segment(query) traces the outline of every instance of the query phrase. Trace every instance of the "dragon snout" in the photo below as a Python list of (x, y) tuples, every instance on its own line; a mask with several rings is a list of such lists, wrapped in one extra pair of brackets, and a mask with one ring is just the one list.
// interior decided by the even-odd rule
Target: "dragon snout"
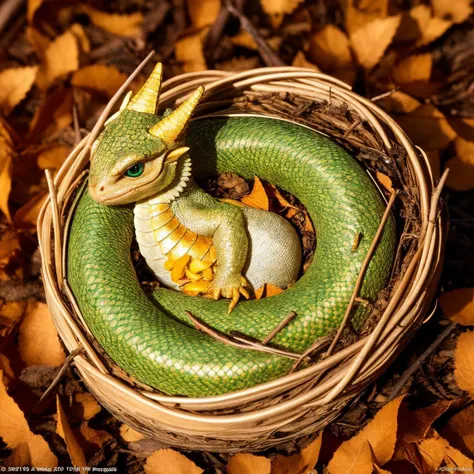
[(94, 200), (95, 201), (100, 204), (103, 204), (106, 194), (104, 185), (91, 183), (89, 183), (89, 193)]

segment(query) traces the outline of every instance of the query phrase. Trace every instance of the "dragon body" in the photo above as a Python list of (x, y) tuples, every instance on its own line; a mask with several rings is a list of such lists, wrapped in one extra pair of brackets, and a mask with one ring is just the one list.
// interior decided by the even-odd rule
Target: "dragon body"
[[(305, 127), (285, 121), (263, 117), (216, 117), (189, 121), (203, 91), (199, 89), (174, 111), (166, 111), (163, 117), (156, 116), (161, 70), (159, 65), (136, 96), (126, 98), (119, 113), (111, 119), (92, 148), (88, 192), (82, 193), (75, 211), (68, 242), (68, 278), (86, 323), (100, 344), (116, 363), (137, 379), (168, 394), (194, 396), (214, 395), (245, 388), (286, 374), (295, 361), (283, 355), (253, 351), (227, 345), (195, 329), (186, 312), (191, 313), (221, 333), (236, 331), (262, 341), (292, 310), (297, 316), (273, 338), (272, 346), (296, 353), (304, 352), (319, 336), (327, 335), (341, 323), (362, 264), (384, 211), (383, 201), (364, 169), (344, 150), (329, 139)], [(225, 171), (235, 172), (247, 179), (257, 176), (295, 195), (306, 207), (317, 231), (317, 246), (312, 264), (300, 278), (301, 247), (294, 229), (281, 217), (264, 210), (243, 208), (216, 200), (202, 191), (193, 180)], [(367, 270), (359, 296), (373, 302), (388, 277), (394, 253), (395, 235), (393, 219), (389, 219)], [(144, 258), (164, 286), (147, 295), (142, 290), (131, 261), (130, 248), (135, 234)], [(268, 281), (287, 290), (273, 297), (237, 302)], [(356, 327), (366, 318), (363, 307), (355, 309), (352, 320)]]

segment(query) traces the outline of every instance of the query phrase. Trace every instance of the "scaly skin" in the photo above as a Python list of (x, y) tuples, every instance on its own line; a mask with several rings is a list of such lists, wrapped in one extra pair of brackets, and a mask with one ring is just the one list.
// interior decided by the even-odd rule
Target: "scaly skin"
[[(134, 377), (168, 394), (195, 396), (215, 395), (252, 386), (285, 374), (294, 362), (288, 358), (226, 346), (195, 330), (184, 313), (186, 309), (223, 333), (234, 330), (262, 340), (291, 310), (298, 315), (271, 343), (295, 352), (304, 351), (318, 337), (328, 334), (340, 324), (360, 269), (384, 211), (382, 200), (366, 173), (348, 153), (330, 140), (303, 127), (283, 121), (252, 117), (196, 120), (189, 128), (186, 141), (197, 178), (230, 170), (250, 179), (255, 175), (295, 195), (306, 206), (317, 231), (317, 247), (313, 263), (293, 287), (274, 297), (240, 302), (231, 314), (227, 314), (227, 302), (188, 296), (172, 290), (160, 289), (150, 299), (142, 292), (130, 259), (130, 247), (133, 236), (133, 210), (126, 206), (107, 207), (96, 203), (88, 193), (84, 193), (75, 212), (68, 243), (68, 278), (82, 313), (94, 336), (116, 363)], [(156, 152), (145, 134), (141, 135), (136, 120), (151, 128), (159, 119), (148, 115), (130, 112), (109, 125), (108, 134), (104, 133), (102, 148)], [(394, 222), (390, 218), (367, 271), (360, 296), (373, 301), (387, 279), (394, 254), (395, 239)], [(104, 180), (98, 170), (107, 168), (105, 154), (93, 157), (90, 180), (98, 190), (103, 182), (113, 188), (114, 183)], [(353, 322), (358, 327), (366, 315), (360, 310), (355, 312)], [(351, 250), (358, 233), (363, 235), (356, 251)]]

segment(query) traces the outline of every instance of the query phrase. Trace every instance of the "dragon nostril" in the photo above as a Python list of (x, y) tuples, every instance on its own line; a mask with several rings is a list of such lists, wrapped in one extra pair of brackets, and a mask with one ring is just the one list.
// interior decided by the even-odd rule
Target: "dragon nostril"
[(104, 192), (104, 186), (101, 186), (99, 190), (102, 192), (103, 190)]

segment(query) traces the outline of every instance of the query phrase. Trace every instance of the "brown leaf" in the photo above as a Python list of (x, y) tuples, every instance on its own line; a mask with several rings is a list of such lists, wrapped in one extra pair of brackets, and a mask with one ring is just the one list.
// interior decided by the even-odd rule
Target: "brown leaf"
[(243, 197), (241, 200), (243, 203), (251, 207), (260, 209), (269, 210), (269, 199), (267, 194), (262, 183), (256, 175), (254, 178), (254, 184), (251, 193)]
[(447, 442), (441, 438), (428, 438), (420, 442), (417, 447), (422, 462), (423, 472), (436, 472), (441, 464), (443, 460), (444, 456), (444, 452), (447, 445)]
[(188, 8), (188, 12), (192, 25), (196, 28), (200, 28), (214, 23), (217, 16), (220, 10), (221, 6), (221, 0), (202, 0), (198, 2), (191, 0), (187, 0), (186, 3)]
[(474, 141), (474, 118), (450, 117), (448, 119), (451, 127), (455, 130), (459, 137), (469, 141)]
[(69, 28), (71, 32), (75, 35), (78, 42), (78, 44), (82, 52), (87, 53), (89, 53), (91, 48), (90, 43), (90, 42), (84, 29), (79, 23), (74, 23)]
[(276, 29), (280, 26), (284, 16), (284, 14), (292, 13), (303, 0), (261, 0), (261, 5), (266, 14), (269, 15), (272, 24)]
[[(354, 453), (359, 453), (360, 457), (360, 462), (365, 461), (368, 457), (365, 445), (369, 444), (373, 451), (373, 454), (377, 465), (382, 466), (391, 459), (394, 453), (397, 436), (397, 418), (400, 405), (404, 397), (398, 397), (383, 407), (379, 411), (371, 422), (355, 436), (341, 445), (335, 453), (328, 466), (329, 471), (335, 474), (344, 472), (360, 472), (358, 471), (348, 471), (354, 467)], [(372, 462), (370, 466), (372, 469)]]
[(43, 0), (28, 0), (27, 5), (27, 17), (28, 23), (32, 23), (36, 12), (43, 2)]
[(343, 446), (351, 441), (351, 440), (344, 442), (336, 452), (334, 456), (331, 460), (328, 466), (328, 470), (330, 474), (338, 474), (342, 473), (347, 474), (373, 474), (374, 456), (369, 441), (365, 439), (363, 441), (353, 445), (353, 448), (348, 452), (342, 454), (344, 449)]
[(294, 58), (292, 64), (292, 66), (297, 67), (301, 67), (315, 70), (317, 72), (321, 71), (320, 70), (316, 65), (311, 62), (307, 60), (305, 54), (301, 51), (299, 51)]
[[(0, 163), (0, 210), (6, 217), (9, 222), (11, 222), (11, 217), (8, 204), (8, 200), (10, 193), (11, 189), (12, 167), (12, 157), (5, 157)], [(3, 145), (0, 141), (0, 147)], [(0, 155), (2, 152), (0, 150)]]
[(231, 43), (237, 46), (241, 46), (252, 50), (257, 50), (258, 48), (252, 35), (245, 30), (243, 30), (236, 35), (230, 37), (229, 39)]
[(412, 112), (418, 108), (422, 104), (418, 100), (403, 92), (397, 90), (392, 93), (388, 96), (376, 103), (383, 105), (382, 106), (385, 110), (392, 113), (402, 114), (406, 114)]
[(451, 21), (455, 23), (460, 23), (468, 19), (471, 14), (473, 10), (473, 6), (471, 0), (432, 0), (431, 3), (433, 8), (434, 14), (444, 20)]
[(44, 59), (45, 52), (51, 43), (50, 39), (42, 34), (36, 29), (30, 26), (26, 28), (26, 38), (29, 43), (33, 46), (38, 57), (43, 61)]
[(99, 10), (87, 5), (82, 5), (79, 10), (87, 15), (88, 15), (92, 23), (93, 23), (98, 27), (118, 36), (128, 37), (139, 36), (141, 33), (141, 25), (144, 19), (142, 14), (138, 12), (126, 15), (116, 14), (110, 14)]
[(460, 137), (456, 137), (455, 142), (456, 157), (453, 158), (447, 161), (446, 168), (450, 169), (446, 183), (448, 187), (458, 191), (466, 191), (474, 188), (474, 142), (466, 140)]
[(311, 60), (327, 72), (332, 72), (338, 69), (352, 68), (352, 59), (349, 40), (346, 34), (334, 25), (329, 24), (320, 31), (310, 38), (308, 54)]
[[(22, 445), (27, 444), (32, 466), (36, 468), (41, 467), (52, 469), (58, 465), (58, 461), (56, 457), (52, 452), (47, 443), (41, 435), (35, 435), (30, 429), (23, 413), (13, 399), (9, 396), (3, 383), (3, 379), (0, 372), (0, 437), (3, 441), (10, 449), (14, 449)], [(25, 450), (24, 446), (18, 449)]]
[(271, 470), (271, 462), (268, 458), (247, 453), (240, 453), (231, 457), (227, 465), (227, 470), (228, 474), (270, 474)]
[[(472, 472), (474, 468), (474, 462), (462, 453), (457, 449), (451, 446), (447, 445), (444, 451), (444, 459), (446, 466), (451, 472), (456, 471), (462, 470), (463, 471)], [(456, 469), (460, 467), (462, 469)]]
[(419, 5), (410, 10), (410, 15), (417, 24), (418, 28), (421, 33), (421, 38), (417, 41), (416, 46), (424, 46), (439, 38), (452, 24), (452, 22), (438, 17), (432, 17), (430, 8), (426, 5)]
[(426, 82), (430, 80), (432, 69), (432, 57), (430, 53), (409, 56), (403, 59), (396, 66), (393, 71), (393, 78), (397, 84), (407, 84), (419, 81), (420, 82)]
[(86, 425), (81, 425), (79, 429), (82, 436), (86, 442), (93, 445), (98, 449), (102, 448), (103, 444), (112, 439), (114, 439), (112, 435), (106, 431), (102, 430), (97, 430), (93, 429)]
[(13, 221), (16, 229), (36, 228), (37, 223), (37, 219), (40, 211), (47, 197), (47, 193), (41, 192), (35, 196), (23, 206), (15, 213)]
[(201, 474), (205, 472), (182, 454), (172, 449), (160, 449), (148, 457), (144, 465), (144, 470), (146, 474)]
[(45, 52), (44, 61), (41, 66), (36, 77), (36, 83), (41, 89), (45, 90), (57, 80), (62, 78), (69, 73), (78, 69), (79, 65), (79, 51), (77, 39), (73, 32), (68, 30), (57, 38), (50, 44)]
[(315, 439), (309, 445), (302, 449), (300, 453), (290, 456), (277, 455), (273, 460), (271, 474), (307, 474), (311, 472), (318, 461), (322, 440), (322, 433)]
[(38, 167), (43, 170), (48, 169), (59, 169), (62, 164), (71, 151), (71, 147), (59, 144), (53, 144), (45, 150), (38, 155), (37, 162)]
[(373, 0), (365, 1), (349, 0), (346, 5), (347, 5), (345, 15), (345, 22), (346, 30), (351, 34), (363, 27), (367, 24), (379, 18), (385, 18), (388, 13), (388, 4), (387, 0)]
[(57, 432), (64, 440), (71, 460), (74, 466), (83, 468), (87, 467), (87, 463), (84, 452), (73, 431), (68, 421), (65, 413), (60, 401), (59, 396), (57, 396)]
[(457, 384), (461, 389), (466, 391), (470, 394), (471, 398), (474, 398), (474, 331), (469, 331), (460, 335), (457, 342), (455, 354), (455, 369), (454, 373)]
[[(351, 34), (350, 39), (351, 45), (358, 59), (358, 62), (366, 69), (370, 69), (376, 65), (380, 60), (384, 52), (391, 43), (400, 23), (401, 17), (398, 15), (380, 19), (374, 20)], [(376, 42), (373, 38), (377, 38)]]
[(386, 175), (382, 173), (377, 171), (376, 174), (377, 180), (384, 188), (390, 192), (394, 191), (393, 190), (392, 180)]
[[(34, 303), (29, 303), (26, 310), (26, 314), (20, 326), (19, 333), (19, 350), (21, 359), (28, 365), (46, 365), (51, 367), (55, 367), (64, 363), (65, 358), (65, 354), (58, 337), (58, 335), (53, 323), (51, 315), (46, 304), (38, 302)], [(48, 348), (47, 352), (44, 348)]]
[(127, 79), (127, 75), (121, 72), (114, 66), (109, 66), (101, 64), (94, 64), (96, 65), (87, 66), (75, 72), (70, 83), (76, 87), (84, 89), (88, 91), (96, 92), (104, 95), (110, 99)]
[(81, 405), (82, 409), (82, 420), (88, 420), (92, 418), (101, 411), (102, 407), (101, 406), (90, 393), (87, 392), (83, 393), (77, 392), (74, 397), (76, 402)]
[(442, 293), (441, 297), (439, 299), (440, 306), (443, 313), (447, 318), (460, 324), (466, 326), (474, 325), (474, 288), (462, 288)]
[(425, 153), (427, 155), (428, 161), (432, 171), (433, 177), (435, 181), (439, 179), (440, 175), (441, 162), (440, 161), (440, 152), (436, 150), (426, 150)]
[(136, 431), (132, 428), (126, 424), (122, 424), (120, 427), (120, 434), (123, 439), (127, 442), (135, 442), (140, 440), (144, 438), (145, 437), (143, 434)]
[(0, 241), (0, 266), (1, 264), (1, 260), (6, 259), (14, 252), (20, 248), (18, 238), (12, 238), (14, 239), (4, 240)]
[(200, 32), (186, 36), (178, 40), (175, 44), (175, 54), (176, 60), (182, 63), (184, 73), (185, 72), (193, 72), (207, 69), (207, 67), (202, 48), (202, 41), (205, 31), (207, 34), (207, 28), (205, 28)]
[(0, 109), (4, 115), (8, 115), (25, 97), (31, 88), (35, 80), (38, 68), (35, 65), (30, 67), (25, 67), (5, 69), (0, 72)]
[(474, 433), (473, 429), (474, 423), (474, 405), (471, 405), (452, 416), (441, 431), (441, 434), (448, 440), (451, 445), (470, 457), (474, 459)]
[(1, 466), (10, 467), (14, 467), (19, 468), (17, 467), (31, 466), (32, 464), (29, 445), (25, 442), (18, 445), (13, 448), (12, 452), (8, 458), (4, 462)]
[(26, 301), (12, 301), (10, 302), (5, 302), (0, 308), (0, 324), (7, 326), (12, 326), (16, 324), (21, 319), (24, 314), (27, 305)]

